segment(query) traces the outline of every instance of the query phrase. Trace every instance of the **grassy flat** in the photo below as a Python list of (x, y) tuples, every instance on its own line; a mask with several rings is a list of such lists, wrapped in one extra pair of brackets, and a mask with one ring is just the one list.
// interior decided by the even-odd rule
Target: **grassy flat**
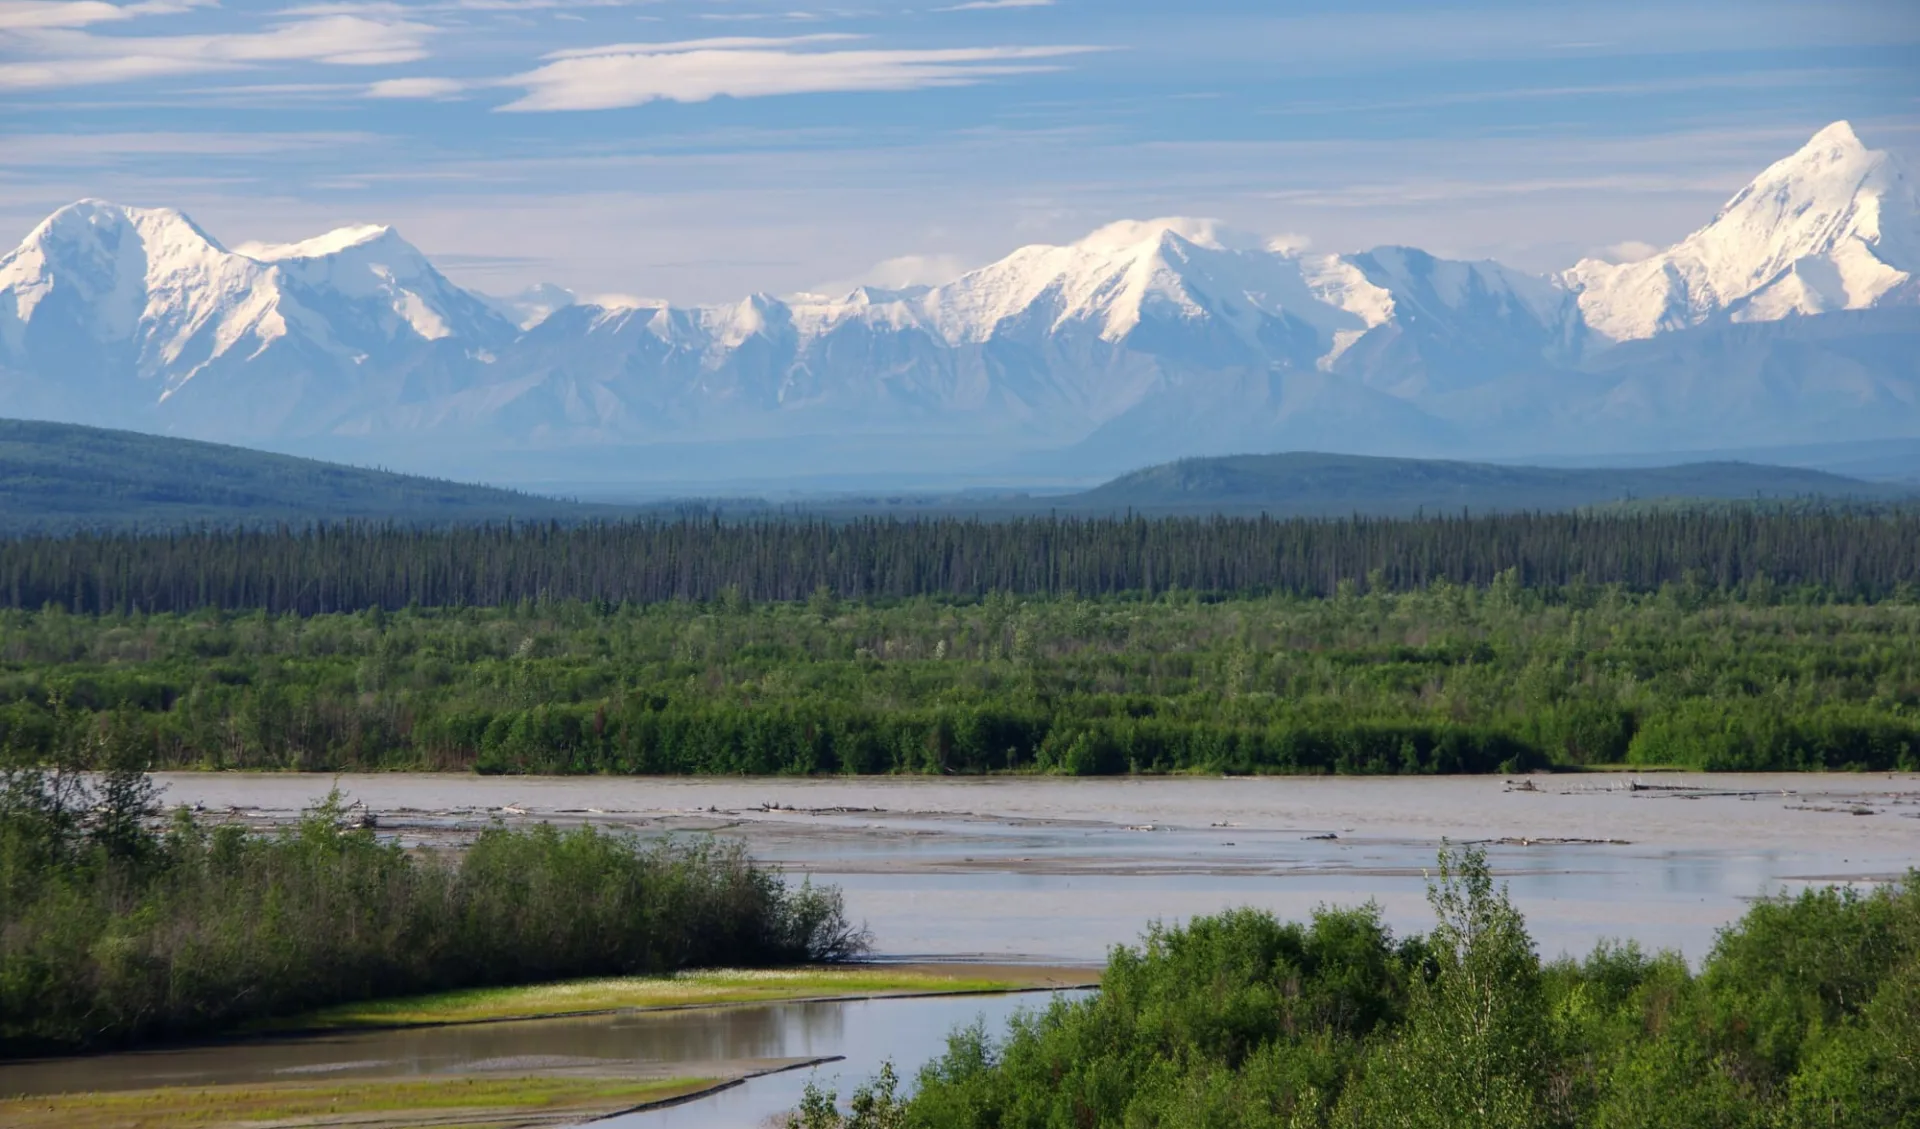
[(0, 1100), (0, 1125), (25, 1129), (217, 1129), (271, 1125), (278, 1129), (322, 1125), (374, 1129), (393, 1129), (400, 1126), (484, 1126), (492, 1129), (567, 1124), (696, 1093), (720, 1084), (715, 1079), (683, 1078), (646, 1080), (582, 1077), (454, 1077), (426, 1080), (369, 1079), (334, 1083), (176, 1087), (138, 1091), (23, 1097)]
[(960, 967), (865, 966), (852, 968), (809, 967), (771, 970), (708, 970), (661, 977), (629, 977), (577, 980), (515, 987), (472, 989), (341, 1005), (271, 1023), (260, 1029), (309, 1031), (455, 1024), (621, 1010), (670, 1008), (824, 998), (1007, 991), (1091, 983), (1098, 974), (999, 966), (972, 971)]

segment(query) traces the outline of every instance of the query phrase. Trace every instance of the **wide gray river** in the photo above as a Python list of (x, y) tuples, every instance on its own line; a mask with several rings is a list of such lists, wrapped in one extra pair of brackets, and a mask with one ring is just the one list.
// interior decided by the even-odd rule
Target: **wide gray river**
[[(645, 833), (737, 835), (762, 859), (843, 888), (852, 915), (868, 922), (880, 957), (1094, 963), (1156, 919), (1171, 922), (1234, 905), (1264, 906), (1285, 917), (1374, 900), (1396, 930), (1426, 929), (1425, 875), (1443, 841), (1484, 843), (1545, 956), (1584, 953), (1605, 937), (1680, 950), (1696, 963), (1754, 896), (1820, 883), (1888, 881), (1920, 863), (1920, 778), (1913, 775), (1594, 775), (1515, 778), (807, 779), (492, 778), (405, 774), (332, 777), (172, 774), (162, 777), (167, 799), (262, 827), (284, 822), (335, 785), (374, 812), (382, 831), (411, 843), (454, 843), (490, 822), (591, 822)], [(645, 1016), (500, 1025), (484, 1033), (412, 1033), (221, 1049), (215, 1059), (190, 1050), (0, 1069), (0, 1092), (134, 1086), (164, 1070), (185, 1081), (217, 1066), (224, 1081), (288, 1076), (283, 1071), (426, 1072), (583, 1055), (682, 1065), (842, 1055), (843, 1092), (891, 1056), (908, 1077), (955, 1025), (983, 1015), (993, 1024), (1045, 996), (769, 1006), (677, 1017)], [(755, 1126), (793, 1105), (805, 1071), (760, 1078), (701, 1102), (618, 1119), (629, 1126)]]
[(1296, 918), (1321, 905), (1377, 901), (1396, 929), (1426, 928), (1425, 878), (1443, 841), (1484, 843), (1546, 956), (1584, 952), (1607, 936), (1703, 956), (1716, 932), (1757, 895), (1822, 882), (1886, 879), (1920, 863), (1920, 775), (1612, 775), (1412, 778), (928, 779), (489, 777), (402, 774), (334, 776), (163, 775), (167, 798), (264, 825), (290, 819), (334, 785), (375, 812), (384, 830), (411, 842), (454, 841), (491, 820), (587, 822), (648, 832), (742, 837), (758, 857), (842, 887), (853, 915), (870, 923), (881, 956), (1098, 963), (1110, 945), (1133, 940), (1151, 919), (1175, 920), (1233, 905), (1256, 905)]

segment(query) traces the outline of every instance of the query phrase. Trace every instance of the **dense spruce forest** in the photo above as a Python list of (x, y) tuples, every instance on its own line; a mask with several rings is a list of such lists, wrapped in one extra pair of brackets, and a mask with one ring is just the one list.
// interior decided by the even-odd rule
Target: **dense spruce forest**
[(533, 600), (490, 608), (410, 608), (313, 615), (259, 611), (75, 615), (60, 608), (0, 612), (0, 745), (28, 758), (74, 746), (152, 766), (313, 770), (416, 768), (519, 772), (742, 773), (1486, 772), (1552, 765), (1683, 765), (1709, 769), (1920, 768), (1920, 604), (1904, 586), (1885, 599), (1842, 601), (1824, 587), (1777, 588), (1763, 575), (1732, 591), (1689, 577), (1642, 593), (1619, 584), (1525, 585), (1511, 568), (1478, 587), (1438, 579), (1412, 592), (1342, 582), (1330, 598), (1278, 594), (1206, 600), (1190, 594), (847, 601), (822, 588), (803, 602), (758, 602), (731, 588), (712, 600), (623, 603)]
[(75, 612), (187, 612), (212, 607), (306, 614), (420, 606), (496, 606), (532, 599), (609, 602), (710, 601), (732, 591), (751, 600), (799, 601), (822, 589), (855, 600), (985, 596), (1197, 592), (1335, 595), (1344, 583), (1375, 591), (1421, 591), (1438, 582), (1483, 587), (1510, 570), (1522, 586), (1616, 585), (1642, 592), (1677, 583), (1721, 589), (1818, 587), (1840, 598), (1882, 598), (1920, 585), (1920, 511), (1741, 508), (1612, 514), (1545, 514), (1418, 519), (1124, 518), (762, 520), (677, 520), (575, 525), (486, 525), (443, 529), (353, 524), (281, 529), (27, 538), (0, 541), (0, 604), (33, 610), (54, 603)]

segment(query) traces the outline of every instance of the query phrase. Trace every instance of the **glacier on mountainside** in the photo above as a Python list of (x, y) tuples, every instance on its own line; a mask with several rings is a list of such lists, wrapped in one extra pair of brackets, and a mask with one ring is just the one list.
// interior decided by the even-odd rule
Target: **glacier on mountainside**
[(1837, 122), (1818, 132), (1801, 150), (1769, 167), (1724, 206), (1714, 220), (1673, 247), (1638, 261), (1620, 264), (1585, 260), (1562, 275), (1563, 284), (1576, 293), (1584, 320), (1599, 335), (1613, 341), (1641, 339), (1725, 317), (1737, 321), (1772, 321), (1791, 316), (1864, 309), (1915, 298), (1914, 270), (1920, 267), (1920, 207), (1912, 180), (1887, 152), (1867, 149), (1847, 122)]
[(1032, 245), (939, 286), (748, 298), (705, 308), (635, 300), (585, 301), (555, 285), (494, 299), (459, 288), (391, 227), (358, 224), (293, 244), (223, 246), (177, 211), (84, 201), (56, 211), (0, 262), (0, 412), (401, 461), (509, 450), (565, 462), (595, 450), (672, 449), (676, 467), (721, 478), (759, 451), (768, 464), (819, 439), (846, 466), (886, 472), (904, 460), (987, 463), (1042, 452), (1098, 470), (1176, 456), (1290, 448), (1471, 456), (1920, 436), (1920, 205), (1901, 165), (1835, 122), (1734, 196), (1708, 224), (1671, 247), (1631, 263), (1582, 262), (1552, 278), (1393, 246), (1346, 254), (1315, 253), (1192, 217), (1113, 222), (1066, 246)]

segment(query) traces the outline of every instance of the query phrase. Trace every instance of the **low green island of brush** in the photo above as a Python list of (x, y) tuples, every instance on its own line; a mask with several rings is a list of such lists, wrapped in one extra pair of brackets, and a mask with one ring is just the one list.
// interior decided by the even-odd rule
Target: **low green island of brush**
[(314, 1031), (425, 1026), (583, 1015), (620, 1011), (708, 1007), (743, 1004), (949, 994), (989, 993), (1090, 986), (1098, 982), (1098, 971), (1021, 965), (891, 964), (853, 964), (783, 968), (694, 970), (659, 976), (591, 978), (506, 987), (474, 988), (422, 995), (347, 1003), (259, 1025), (257, 1030)]

